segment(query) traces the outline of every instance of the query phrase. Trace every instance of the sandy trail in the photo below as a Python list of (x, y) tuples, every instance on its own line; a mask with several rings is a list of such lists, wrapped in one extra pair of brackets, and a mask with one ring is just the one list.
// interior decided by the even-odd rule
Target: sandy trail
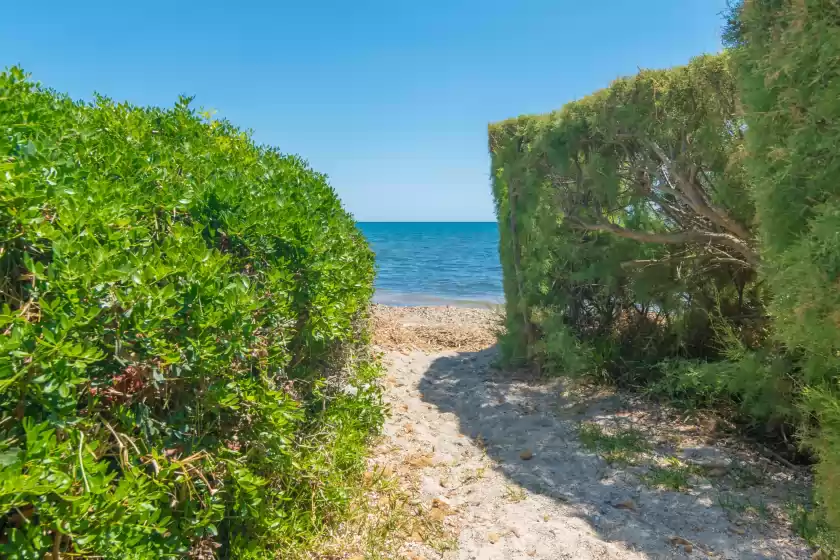
[[(806, 491), (804, 474), (775, 463), (736, 442), (708, 439), (701, 428), (683, 425), (658, 410), (612, 393), (571, 394), (561, 379), (545, 384), (495, 368), (495, 348), (478, 349), (487, 339), (471, 345), (461, 336), (454, 336), (455, 344), (469, 350), (440, 350), (448, 337), (428, 335), (436, 321), (446, 324), (445, 332), (452, 332), (460, 320), (476, 328), (475, 309), (463, 317), (451, 310), (440, 316), (433, 311), (379, 309), (380, 321), (410, 332), (401, 348), (398, 333), (390, 332), (385, 350), (387, 398), (393, 412), (385, 428), (387, 460), (412, 474), (421, 501), (437, 512), (458, 535), (458, 548), (444, 552), (420, 541), (407, 544), (407, 558), (512, 559), (565, 559), (721, 558), (742, 559), (811, 558), (805, 544), (790, 532), (784, 504), (800, 499)], [(631, 433), (643, 436), (636, 442), (645, 450), (622, 461), (592, 445), (613, 440), (598, 436)], [(684, 484), (678, 491), (661, 485), (675, 472)], [(591, 427), (587, 444), (581, 441), (582, 431)]]

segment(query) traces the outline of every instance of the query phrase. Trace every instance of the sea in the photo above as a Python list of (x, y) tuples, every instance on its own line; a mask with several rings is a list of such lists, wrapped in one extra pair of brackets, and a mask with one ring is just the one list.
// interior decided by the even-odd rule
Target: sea
[(359, 226), (376, 255), (377, 267), (375, 302), (403, 306), (428, 305), (449, 305), (475, 307), (490, 307), (503, 303), (502, 279), (498, 248), (498, 228), (496, 222), (360, 222)]

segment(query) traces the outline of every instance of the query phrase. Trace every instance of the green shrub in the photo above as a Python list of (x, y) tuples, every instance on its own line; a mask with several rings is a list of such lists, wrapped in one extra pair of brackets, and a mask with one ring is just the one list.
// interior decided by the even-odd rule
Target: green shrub
[(821, 427), (821, 433), (811, 439), (821, 460), (817, 470), (818, 493), (835, 535), (840, 534), (840, 494), (836, 490), (840, 469), (840, 442), (837, 409), (840, 398), (840, 241), (840, 84), (840, 5), (831, 0), (746, 0), (735, 7), (727, 34), (736, 64), (747, 126), (747, 168), (754, 182), (753, 192), (764, 249), (763, 277), (774, 294), (771, 307), (775, 339), (798, 358), (798, 367), (791, 372), (808, 387), (803, 407)]
[(493, 187), (501, 235), (500, 249), (507, 305), (507, 332), (501, 346), (508, 359), (533, 360), (548, 372), (594, 374), (630, 384), (657, 374), (656, 363), (665, 357), (716, 358), (720, 355), (712, 318), (719, 317), (749, 346), (760, 346), (763, 339), (764, 295), (754, 276), (759, 257), (752, 229), (754, 215), (743, 170), (743, 133), (728, 56), (700, 56), (684, 67), (640, 72), (548, 115), (518, 118), (489, 126)]
[(310, 170), (302, 160), (255, 144), (230, 124), (197, 114), (183, 97), (173, 109), (140, 108), (98, 97), (93, 104), (76, 102), (30, 83), (18, 68), (0, 75), (0, 407), (0, 555), (10, 558), (41, 558), (55, 552), (111, 558), (209, 557), (266, 558), (300, 544), (339, 513), (363, 464), (360, 458), (366, 437), (381, 424), (382, 414), (374, 379), (379, 368), (365, 354), (363, 320), (372, 291), (373, 255), (323, 176)]

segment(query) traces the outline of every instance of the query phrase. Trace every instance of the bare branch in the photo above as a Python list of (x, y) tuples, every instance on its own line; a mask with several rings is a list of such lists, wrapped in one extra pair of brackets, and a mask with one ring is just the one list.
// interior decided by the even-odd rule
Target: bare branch
[(650, 146), (670, 175), (676, 179), (681, 189), (686, 195), (688, 204), (699, 214), (707, 218), (715, 224), (746, 241), (751, 238), (749, 230), (732, 217), (723, 209), (714, 205), (708, 200), (703, 191), (692, 178), (696, 176), (697, 168), (693, 169), (690, 177), (685, 177), (678, 172), (672, 160), (656, 142), (649, 142)]
[(667, 244), (686, 244), (690, 243), (707, 244), (716, 243), (730, 248), (742, 255), (745, 261), (756, 267), (759, 262), (758, 254), (754, 251), (744, 242), (731, 234), (691, 230), (668, 233), (651, 233), (628, 229), (608, 222), (602, 222), (593, 224), (585, 223), (577, 219), (571, 219), (575, 226), (588, 231), (599, 231), (612, 233), (621, 237), (646, 243)]

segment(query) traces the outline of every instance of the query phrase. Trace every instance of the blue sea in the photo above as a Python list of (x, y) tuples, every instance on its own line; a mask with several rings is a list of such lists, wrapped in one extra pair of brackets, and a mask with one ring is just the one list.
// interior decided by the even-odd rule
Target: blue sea
[(376, 254), (377, 270), (375, 302), (393, 305), (473, 305), (478, 306), (501, 303), (503, 299), (501, 273), (498, 249), (498, 229), (495, 222), (440, 222), (428, 223), (406, 222), (361, 222), (359, 226)]

